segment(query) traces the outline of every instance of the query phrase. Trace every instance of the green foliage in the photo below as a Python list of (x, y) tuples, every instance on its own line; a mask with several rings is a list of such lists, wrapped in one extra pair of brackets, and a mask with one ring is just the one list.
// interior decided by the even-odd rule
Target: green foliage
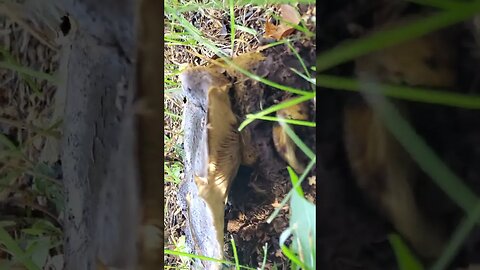
[(242, 269), (254, 270), (257, 268), (253, 268), (246, 266), (241, 265), (225, 260), (219, 260), (214, 258), (198, 255), (188, 253), (184, 252), (165, 249), (164, 252), (166, 254), (179, 256), (183, 256), (185, 257), (198, 259), (208, 261), (221, 263), (227, 265), (233, 265), (237, 266)]
[(335, 66), (357, 58), (363, 55), (419, 37), (440, 29), (463, 21), (472, 17), (480, 12), (480, 1), (471, 1), (459, 7), (435, 13), (435, 14), (414, 20), (402, 26), (377, 32), (367, 37), (344, 43), (328, 51), (324, 52), (317, 57), (317, 70), (324, 71)]
[(164, 163), (164, 167), (166, 175), (165, 176), (164, 181), (167, 182), (172, 182), (176, 184), (180, 184), (181, 178), (180, 180), (180, 175), (183, 169), (182, 163), (176, 162), (171, 164)]
[[(315, 205), (304, 198), (304, 195), (300, 185), (298, 185), (299, 181), (298, 177), (292, 169), (293, 168), (287, 167), (294, 189), (290, 204), (291, 212), (289, 227), (280, 235), (280, 243), (282, 251), (297, 267), (293, 269), (300, 269), (311, 270), (316, 269), (316, 212)], [(292, 243), (291, 247), (287, 247), (285, 243), (290, 236), (292, 236)]]
[(245, 128), (248, 124), (252, 123), (254, 120), (262, 118), (272, 113), (289, 107), (297, 104), (313, 99), (316, 95), (315, 91), (312, 93), (306, 94), (278, 104), (272, 106), (266, 109), (256, 113), (247, 115), (245, 120), (241, 123), (238, 129), (240, 131)]
[[(391, 97), (406, 100), (420, 102), (457, 107), (468, 109), (480, 109), (480, 96), (474, 95), (459, 94), (458, 91), (445, 91), (429, 89), (418, 87), (411, 87), (399, 85), (391, 85), (378, 83), (378, 87), (376, 89), (380, 94)], [(317, 82), (319, 86), (332, 89), (354, 91), (360, 91), (362, 88), (362, 82), (355, 79), (321, 74), (317, 76)]]
[(399, 235), (395, 234), (389, 234), (389, 240), (397, 259), (399, 267), (399, 270), (425, 270), (421, 264), (415, 256), (404, 242)]
[[(59, 182), (53, 177), (54, 173), (51, 168), (41, 163), (36, 163), (28, 158), (26, 149), (32, 142), (35, 136), (51, 136), (58, 139), (59, 134), (55, 130), (61, 122), (56, 123), (50, 127), (43, 128), (25, 125), (9, 119), (2, 119), (2, 121), (15, 126), (25, 127), (38, 134), (17, 144), (4, 134), (0, 134), (0, 192), (13, 186), (16, 181), (27, 174), (34, 180), (31, 188), (24, 191), (13, 190), (28, 198), (26, 201), (38, 197), (45, 197), (48, 203), (53, 203), (58, 214), (64, 207), (63, 193)], [(0, 261), (0, 269), (11, 269), (15, 266), (22, 265), (27, 269), (43, 269), (53, 250), (57, 254), (62, 253), (61, 249), (62, 241), (62, 232), (59, 225), (55, 225), (48, 221), (48, 216), (43, 219), (34, 219), (30, 217), (31, 207), (27, 207), (27, 216), (16, 217), (15, 221), (7, 219), (0, 222), (0, 248), (9, 254), (10, 259)], [(57, 82), (56, 78), (52, 75), (37, 71), (21, 66), (7, 50), (0, 48), (0, 55), (5, 60), (0, 62), (0, 68), (10, 69), (17, 72), (20, 79), (34, 91), (30, 95), (41, 95), (40, 86), (35, 82), (34, 78), (48, 81)], [(26, 206), (30, 206), (27, 201)]]
[(46, 262), (52, 249), (58, 249), (62, 244), (62, 230), (46, 220), (36, 220), (32, 225), (21, 230), (17, 237), (13, 238), (7, 230), (7, 228), (15, 228), (19, 226), (13, 221), (5, 221), (0, 224), (0, 245), (5, 247), (5, 250), (12, 256), (12, 260), (8, 262), (4, 262), (4, 265), (0, 265), (0, 270), (2, 266), (7, 269), (17, 263), (21, 264), (30, 270), (42, 269), (42, 267)]

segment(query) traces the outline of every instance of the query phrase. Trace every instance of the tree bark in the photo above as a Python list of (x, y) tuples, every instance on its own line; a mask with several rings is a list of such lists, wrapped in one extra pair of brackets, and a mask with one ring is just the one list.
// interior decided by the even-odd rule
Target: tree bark
[[(121, 267), (134, 265), (135, 247), (135, 228), (137, 224), (136, 187), (132, 155), (121, 156), (121, 151), (132, 151), (127, 145), (132, 146), (133, 130), (126, 128), (126, 118), (133, 95), (132, 81), (133, 77), (132, 59), (134, 39), (133, 24), (133, 1), (69, 1), (65, 7), (72, 27), (71, 38), (65, 46), (69, 46), (71, 51), (65, 66), (60, 68), (67, 70), (65, 81), (66, 94), (62, 151), (62, 165), (65, 187), (66, 206), (64, 231), (65, 269), (96, 269), (97, 259), (110, 266)], [(122, 131), (127, 132), (120, 137)], [(120, 146), (127, 148), (120, 150)]]
[[(160, 21), (161, 6), (154, 1), (112, 0), (69, 0), (57, 5), (67, 13), (70, 24), (63, 50), (69, 52), (63, 54), (60, 69), (64, 76), (65, 105), (62, 148), (61, 152), (66, 202), (64, 231), (65, 269), (77, 270), (97, 269), (97, 263), (119, 269), (150, 269), (154, 263), (158, 269), (162, 260), (163, 210), (160, 152), (162, 148), (161, 125), (161, 68), (157, 68), (161, 61), (161, 24), (155, 27), (150, 26)], [(150, 113), (136, 114), (133, 104), (135, 98), (148, 101), (146, 109), (153, 108)], [(136, 250), (140, 235), (144, 236), (148, 230), (149, 235), (139, 239), (144, 240), (150, 239), (148, 245), (142, 242), (140, 255)], [(145, 12), (145, 20), (139, 20), (135, 25), (135, 11)], [(136, 51), (136, 26), (138, 27), (140, 42)], [(148, 81), (159, 77), (160, 81)], [(159, 37), (152, 39), (154, 33)]]

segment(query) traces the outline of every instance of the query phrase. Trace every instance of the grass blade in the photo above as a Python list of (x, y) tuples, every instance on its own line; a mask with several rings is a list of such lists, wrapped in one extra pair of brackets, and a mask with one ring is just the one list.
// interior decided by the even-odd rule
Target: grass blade
[(8, 233), (4, 228), (3, 226), (0, 226), (0, 244), (4, 245), (5, 246), (7, 251), (13, 256), (16, 261), (20, 262), (29, 270), (40, 270), (40, 267), (39, 267), (29, 258), (26, 255), (16, 242)]
[(457, 8), (437, 13), (428, 17), (419, 18), (403, 26), (377, 32), (367, 37), (342, 44), (320, 55), (317, 59), (317, 70), (324, 71), (339, 64), (341, 64), (366, 54), (419, 37), (434, 31), (465, 20), (477, 14), (480, 10), (480, 1), (475, 1), (464, 5), (460, 8)]
[(372, 90), (379, 86), (367, 81), (363, 87), (367, 93), (365, 96), (376, 112), (382, 118), (384, 123), (388, 129), (396, 138), (405, 150), (426, 174), (455, 202), (467, 213), (476, 206), (478, 199), (476, 195), (469, 189), (455, 173), (451, 171), (414, 130), (393, 105), (388, 102), (384, 96), (372, 94)]
[(295, 125), (310, 127), (316, 127), (316, 123), (302, 120), (298, 120), (292, 119), (281, 118), (269, 116), (256, 116), (249, 114), (245, 116), (247, 117), (245, 118), (252, 118), (256, 119), (269, 121), (282, 122), (290, 124)]
[(45, 80), (58, 84), (58, 82), (57, 78), (56, 78), (50, 74), (33, 70), (29, 68), (22, 66), (3, 61), (0, 61), (0, 68), (7, 69), (23, 74), (40, 79)]
[(388, 237), (390, 244), (392, 247), (396, 257), (400, 270), (424, 270), (423, 266), (420, 263), (405, 243), (400, 237), (399, 235), (395, 234), (390, 234)]
[(310, 94), (298, 97), (272, 106), (249, 117), (241, 123), (238, 129), (240, 131), (244, 128), (249, 124), (253, 122), (256, 118), (265, 116), (269, 114), (279, 110), (285, 108), (298, 104), (313, 98), (314, 96), (315, 98), (315, 93), (310, 93)]
[(311, 91), (308, 91), (294, 88), (279, 84), (261, 77), (246, 70), (242, 68), (229, 59), (227, 56), (210, 41), (203, 38), (200, 32), (188, 21), (181, 15), (177, 15), (175, 11), (172, 11), (172, 8), (165, 4), (165, 10), (174, 18), (180, 22), (180, 23), (198, 42), (214, 52), (218, 56), (226, 63), (233, 67), (240, 72), (250, 78), (263, 83), (270, 86), (281, 90), (290, 92), (296, 94), (303, 95), (307, 95), (311, 94)]
[(447, 269), (449, 264), (457, 253), (468, 236), (480, 219), (480, 202), (478, 202), (475, 207), (468, 215), (462, 223), (458, 226), (443, 253), (431, 269), (434, 270), (442, 270)]
[[(456, 93), (453, 91), (445, 92), (447, 91), (433, 90), (424, 88), (382, 84), (378, 84), (378, 92), (386, 96), (407, 100), (419, 102), (429, 103), (462, 108), (469, 109), (480, 109), (480, 96), (476, 95), (468, 95)], [(361, 84), (359, 80), (337, 76), (323, 75), (317, 75), (317, 84), (322, 87), (340, 90), (358, 91), (361, 90)]]

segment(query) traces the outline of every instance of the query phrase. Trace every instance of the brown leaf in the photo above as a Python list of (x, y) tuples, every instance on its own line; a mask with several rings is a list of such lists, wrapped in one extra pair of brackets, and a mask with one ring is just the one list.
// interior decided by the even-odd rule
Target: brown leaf
[(285, 25), (281, 24), (279, 28), (279, 32), (281, 32), (280, 38), (279, 39), (283, 38), (291, 34), (295, 31), (295, 29), (290, 27), (290, 26)]
[(280, 10), (280, 16), (283, 21), (277, 26), (267, 21), (265, 28), (265, 36), (273, 38), (279, 40), (293, 33), (295, 29), (286, 23), (290, 23), (296, 26), (300, 22), (301, 18), (299, 14), (296, 9), (289, 5), (285, 5), (281, 5)]
[(268, 21), (267, 21), (265, 25), (265, 36), (269, 37), (273, 37), (277, 31), (278, 28), (279, 27), (273, 24)]
[(268, 22), (267, 21), (265, 36), (273, 38), (277, 40), (279, 40), (292, 33), (295, 29), (289, 26), (281, 24), (278, 26), (276, 26)]
[(284, 4), (280, 6), (280, 10), (281, 18), (285, 21), (295, 25), (299, 24), (299, 23), (301, 19), (300, 15), (295, 8), (287, 4)]

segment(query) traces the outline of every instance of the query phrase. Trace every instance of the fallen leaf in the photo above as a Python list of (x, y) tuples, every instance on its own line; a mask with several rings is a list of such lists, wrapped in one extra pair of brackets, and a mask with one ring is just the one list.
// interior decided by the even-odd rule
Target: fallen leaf
[(267, 21), (265, 25), (265, 36), (270, 37), (274, 37), (272, 36), (277, 35), (277, 32), (278, 26), (274, 25), (274, 24)]
[(267, 21), (266, 26), (265, 36), (268, 37), (275, 38), (273, 39), (279, 40), (288, 35), (292, 33), (295, 29), (289, 26), (282, 24), (278, 25), (280, 26), (275, 26), (275, 25)]
[(290, 34), (294, 32), (295, 29), (289, 24), (297, 25), (301, 21), (301, 17), (295, 8), (289, 5), (283, 4), (280, 8), (280, 15), (282, 22), (278, 26), (271, 23), (267, 21), (265, 28), (265, 36), (273, 38), (279, 40)]
[(280, 10), (281, 18), (285, 21), (295, 25), (299, 24), (301, 19), (300, 15), (295, 8), (290, 5), (286, 4), (282, 4), (284, 5), (281, 5)]

